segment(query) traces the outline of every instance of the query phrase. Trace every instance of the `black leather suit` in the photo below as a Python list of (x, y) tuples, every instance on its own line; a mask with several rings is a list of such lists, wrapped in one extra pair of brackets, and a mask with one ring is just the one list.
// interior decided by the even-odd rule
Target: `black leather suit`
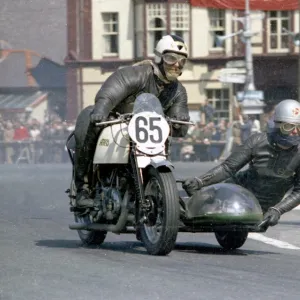
[[(292, 209), (300, 204), (300, 149), (296, 146), (284, 151), (280, 148), (270, 139), (266, 133), (258, 133), (253, 135), (246, 141), (244, 145), (238, 147), (236, 151), (229, 156), (221, 165), (213, 169), (201, 177), (199, 177), (202, 181), (204, 186), (206, 186), (223, 181), (230, 178), (227, 182), (235, 183), (240, 185), (251, 191), (259, 201), (262, 208), (263, 212), (267, 211), (269, 207), (276, 207), (282, 214)], [(294, 186), (292, 193), (283, 199), (286, 192)], [(249, 167), (244, 171), (239, 171), (248, 163)]]
[[(111, 112), (126, 113), (132, 111), (134, 102), (136, 97), (143, 92), (150, 93), (158, 97), (163, 107), (165, 114), (170, 117), (182, 120), (189, 120), (189, 115), (187, 103), (187, 94), (185, 89), (181, 83), (177, 81), (172, 82), (168, 84), (163, 83), (154, 73), (154, 67), (150, 64), (145, 64), (141, 65), (125, 67), (116, 71), (107, 79), (98, 92), (95, 99), (95, 105), (85, 108), (79, 115), (76, 123), (75, 130), (76, 151), (75, 160), (75, 183), (78, 190), (84, 185), (83, 178), (87, 171), (87, 167), (92, 159), (100, 129), (90, 122), (90, 114), (99, 112), (108, 117)], [(172, 136), (179, 137), (184, 137), (188, 129), (188, 125), (183, 125), (178, 128), (172, 130)]]

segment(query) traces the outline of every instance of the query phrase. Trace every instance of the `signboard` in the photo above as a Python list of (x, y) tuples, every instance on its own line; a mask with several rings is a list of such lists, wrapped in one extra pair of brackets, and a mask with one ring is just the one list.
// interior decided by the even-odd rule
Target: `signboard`
[(222, 74), (221, 72), (221, 74), (218, 78), (220, 82), (227, 83), (231, 83), (244, 84), (246, 81), (246, 75), (242, 74), (230, 74), (232, 73), (226, 74)]
[(254, 114), (254, 115), (258, 114), (262, 114), (264, 112), (264, 108), (265, 104), (263, 101), (259, 100), (249, 100), (247, 99), (242, 102), (241, 102), (240, 106), (242, 114), (246, 114), (250, 115)]
[(246, 69), (244, 68), (224, 68), (220, 70), (221, 75), (223, 72), (223, 74), (226, 73), (226, 74), (230, 73), (233, 74), (231, 73), (236, 74), (246, 74)]
[(226, 68), (245, 68), (246, 66), (245, 61), (243, 60), (238, 60), (234, 61), (228, 61), (226, 64)]
[(237, 100), (240, 101), (244, 101), (245, 99), (250, 100), (264, 100), (264, 95), (263, 91), (259, 91), (253, 90), (255, 91), (249, 91), (243, 92), (245, 91), (237, 92)]

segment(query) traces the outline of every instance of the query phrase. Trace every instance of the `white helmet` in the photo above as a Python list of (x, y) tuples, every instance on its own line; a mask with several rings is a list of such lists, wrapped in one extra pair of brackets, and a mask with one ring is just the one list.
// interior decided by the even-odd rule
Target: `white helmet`
[(158, 42), (154, 51), (155, 56), (154, 60), (157, 64), (161, 63), (162, 59), (162, 55), (166, 52), (171, 52), (181, 54), (187, 57), (188, 57), (188, 49), (186, 44), (182, 38), (178, 36), (174, 35), (166, 35), (161, 38)]
[(300, 123), (300, 104), (298, 101), (290, 99), (289, 99), (281, 101), (279, 104), (277, 104), (275, 108), (274, 119), (275, 122), (284, 122), (298, 124)]

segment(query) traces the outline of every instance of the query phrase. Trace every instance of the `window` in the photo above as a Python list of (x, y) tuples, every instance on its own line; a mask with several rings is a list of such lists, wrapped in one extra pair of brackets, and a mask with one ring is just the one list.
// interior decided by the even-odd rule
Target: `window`
[(181, 37), (185, 40), (187, 44), (189, 39), (190, 11), (190, 6), (189, 4), (177, 3), (173, 3), (175, 4), (171, 4), (171, 12), (170, 16), (171, 20), (171, 34), (174, 34)]
[(225, 34), (225, 10), (219, 9), (209, 9), (209, 13), (210, 31), (211, 35), (210, 36), (210, 48), (223, 48), (223, 45), (219, 44), (216, 38), (216, 36), (226, 35)]
[(103, 31), (103, 43), (104, 47), (103, 49), (104, 55), (111, 55), (115, 56), (118, 55), (119, 49), (118, 36), (119, 34), (118, 13), (102, 13)]
[(268, 47), (270, 52), (274, 52), (282, 50), (288, 51), (289, 47), (289, 35), (281, 30), (285, 28), (290, 31), (290, 12), (288, 11), (271, 11), (269, 12), (268, 13)]
[(154, 48), (157, 43), (162, 37), (162, 36), (166, 35), (167, 30), (166, 25), (167, 24), (166, 5), (165, 3), (156, 3), (154, 4), (148, 4), (147, 7), (147, 21), (148, 37), (147, 41), (148, 47), (147, 51), (148, 55), (153, 55), (154, 51)]
[(207, 89), (206, 92), (206, 97), (207, 99), (214, 108), (215, 112), (214, 116), (215, 120), (219, 120), (220, 118), (224, 118), (229, 121), (230, 100), (229, 99), (229, 90), (227, 89)]

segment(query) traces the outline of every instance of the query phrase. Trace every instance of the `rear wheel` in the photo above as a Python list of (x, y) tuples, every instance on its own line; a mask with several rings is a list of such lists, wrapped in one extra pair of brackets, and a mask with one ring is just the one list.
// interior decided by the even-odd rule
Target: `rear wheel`
[(225, 232), (215, 232), (215, 236), (218, 242), (223, 248), (227, 250), (231, 250), (239, 248), (243, 246), (246, 241), (248, 236), (248, 232), (247, 231), (243, 231), (229, 232), (223, 231)]
[(139, 227), (141, 240), (149, 254), (154, 255), (168, 255), (174, 248), (178, 232), (179, 216), (179, 197), (176, 182), (172, 173), (170, 170), (161, 170), (150, 168), (147, 173), (145, 185), (145, 198), (146, 202), (149, 207), (147, 215), (147, 221)]
[[(107, 231), (95, 231), (81, 230), (77, 230), (79, 236), (84, 245), (101, 245), (104, 241), (106, 237), (107, 233)], [(78, 223), (83, 223), (87, 224), (91, 223), (90, 218), (89, 220), (89, 215), (82, 216), (80, 217), (75, 215), (75, 222)]]
[[(107, 231), (93, 231), (81, 230), (77, 230), (80, 239), (83, 243), (85, 245), (99, 245), (103, 243), (106, 237), (107, 233)], [(76, 189), (74, 179), (72, 179), (70, 187), (70, 204), (75, 207)], [(75, 222), (78, 223), (91, 223), (90, 219), (88, 214), (79, 216), (78, 213), (74, 213)], [(74, 177), (74, 172), (73, 175)]]

